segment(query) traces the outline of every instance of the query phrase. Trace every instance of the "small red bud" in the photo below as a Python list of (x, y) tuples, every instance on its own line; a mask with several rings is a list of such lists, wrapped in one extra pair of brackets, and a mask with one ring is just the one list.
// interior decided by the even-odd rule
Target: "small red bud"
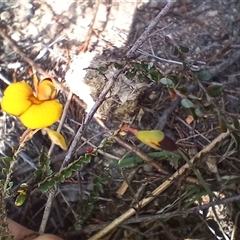
[(94, 150), (94, 148), (92, 147), (90, 147), (86, 149), (86, 153), (89, 154), (91, 154)]

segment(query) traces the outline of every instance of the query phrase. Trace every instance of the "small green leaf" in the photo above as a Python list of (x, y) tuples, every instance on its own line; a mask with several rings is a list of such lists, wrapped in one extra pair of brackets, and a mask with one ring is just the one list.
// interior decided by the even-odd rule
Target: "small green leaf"
[(148, 63), (141, 62), (143, 63), (139, 64), (139, 69), (145, 72), (147, 72), (149, 70), (148, 67)]
[(133, 65), (134, 68), (141, 71), (147, 72), (149, 70), (148, 67), (149, 64), (144, 62), (138, 63), (140, 62), (134, 62)]
[(178, 56), (180, 53), (178, 48), (176, 47), (174, 47), (173, 51), (173, 55)]
[(186, 108), (194, 108), (195, 107), (193, 102), (188, 99), (182, 99), (181, 102), (182, 106)]
[(223, 87), (219, 85), (212, 85), (208, 86), (207, 90), (208, 94), (212, 97), (216, 97), (220, 96), (223, 91)]
[(62, 183), (65, 182), (66, 178), (64, 174), (60, 174), (58, 180), (58, 181)]
[(48, 157), (44, 151), (42, 151), (39, 159), (39, 169), (35, 170), (34, 175), (35, 175), (35, 179), (38, 183), (39, 182), (43, 181), (46, 177), (51, 175), (52, 174), (52, 170), (50, 165), (51, 161), (50, 163), (50, 158)]
[(50, 189), (55, 185), (55, 181), (52, 179), (47, 181), (46, 181), (40, 184), (39, 189), (45, 192), (46, 192)]
[(200, 118), (196, 115), (195, 110), (194, 108), (190, 108), (189, 110), (194, 120), (198, 120)]
[(130, 71), (126, 73), (125, 75), (128, 79), (132, 80), (135, 76), (136, 74), (135, 70), (134, 72), (130, 72)]
[(176, 169), (178, 168), (179, 159), (181, 158), (177, 157), (174, 157), (170, 159), (169, 158), (169, 162), (172, 167)]
[(118, 68), (118, 70), (123, 68), (123, 65), (116, 62), (115, 61), (114, 66), (117, 70)]
[(7, 168), (2, 168), (2, 173), (3, 175), (7, 175), (9, 171)]
[(76, 225), (75, 223), (73, 227), (75, 231), (80, 231), (82, 229), (82, 225), (80, 223), (76, 223)]
[(160, 83), (164, 85), (171, 86), (173, 85), (173, 81), (171, 79), (167, 78), (161, 78), (159, 81)]
[(212, 77), (212, 75), (210, 71), (206, 69), (202, 70), (198, 73), (198, 79), (201, 81), (209, 81)]
[(11, 188), (12, 188), (14, 184), (11, 180), (8, 185), (10, 189)]
[(97, 69), (102, 73), (103, 73), (107, 71), (108, 70), (108, 66), (101, 66)]
[(47, 155), (44, 151), (45, 150), (42, 150), (39, 160), (41, 170), (43, 168), (44, 168), (45, 165), (49, 166), (50, 162), (50, 160)]
[(196, 115), (199, 117), (203, 117), (204, 115), (204, 114), (201, 109), (197, 108), (194, 110)]
[(131, 157), (125, 158), (121, 160), (117, 163), (117, 166), (122, 168), (127, 167), (129, 167), (135, 165), (135, 164), (143, 162), (144, 161), (140, 158), (136, 156)]
[(43, 172), (41, 169), (37, 169), (37, 171), (36, 169), (34, 173), (36, 181), (39, 182), (42, 180), (42, 176)]
[(52, 169), (48, 168), (46, 171), (46, 176), (50, 176), (53, 172)]
[(149, 75), (152, 80), (159, 81), (162, 77), (162, 75), (159, 71), (151, 69), (149, 72)]
[(154, 66), (154, 62), (149, 62), (148, 65), (148, 70), (149, 70)]
[(187, 87), (183, 86), (176, 89), (180, 92), (180, 93), (185, 95), (186, 93), (187, 95), (188, 91)]
[(15, 201), (15, 205), (18, 206), (18, 207), (23, 205), (26, 200), (27, 196), (25, 192), (21, 193), (17, 196), (17, 197)]
[(107, 71), (108, 70), (108, 66), (101, 66), (97, 69), (102, 73), (103, 73)]
[(184, 46), (179, 45), (181, 46), (179, 46), (181, 52), (184, 53), (188, 53), (189, 52), (189, 48)]
[(63, 172), (60, 173), (63, 174), (64, 174), (65, 178), (70, 178), (72, 174), (73, 171), (70, 169), (68, 170), (67, 170)]
[(9, 157), (3, 157), (2, 162), (3, 160), (4, 165), (9, 166), (11, 162), (15, 161), (14, 160), (13, 158)]

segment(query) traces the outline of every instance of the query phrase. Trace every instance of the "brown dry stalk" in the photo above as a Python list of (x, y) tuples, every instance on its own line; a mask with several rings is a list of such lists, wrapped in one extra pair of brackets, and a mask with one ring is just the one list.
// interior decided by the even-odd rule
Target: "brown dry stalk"
[[(159, 195), (165, 191), (168, 188), (178, 179), (186, 173), (186, 171), (190, 169), (190, 166), (186, 163), (167, 180), (164, 182), (151, 193), (151, 196), (143, 199), (138, 203), (138, 205), (131, 208), (129, 210), (113, 221), (107, 226), (89, 239), (90, 240), (96, 240), (101, 239), (106, 235), (117, 227), (121, 224), (127, 219), (136, 213), (136, 209), (142, 208), (147, 205), (151, 202)], [(199, 159), (202, 155), (210, 152), (214, 148), (216, 144), (220, 142), (229, 136), (229, 132), (225, 132), (227, 133), (222, 133), (217, 137), (208, 145), (199, 152), (192, 158), (190, 160), (191, 163), (194, 163), (196, 159)]]

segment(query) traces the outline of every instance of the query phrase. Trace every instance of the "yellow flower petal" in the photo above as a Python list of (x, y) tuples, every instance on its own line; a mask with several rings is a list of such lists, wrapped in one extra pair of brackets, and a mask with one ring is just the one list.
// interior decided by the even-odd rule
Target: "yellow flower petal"
[(33, 104), (27, 111), (22, 114), (19, 118), (23, 124), (24, 125), (28, 128), (34, 129), (47, 127), (58, 121), (61, 115), (62, 111), (62, 104), (61, 104), (56, 100), (51, 100), (49, 101), (43, 101), (41, 104), (37, 105)]
[(59, 146), (64, 150), (67, 150), (67, 146), (66, 142), (64, 138), (60, 133), (48, 128), (45, 128), (46, 131), (50, 140), (55, 144)]
[(54, 99), (56, 96), (56, 92), (57, 92), (54, 84), (50, 78), (45, 78), (47, 79), (43, 79), (38, 85), (37, 90), (37, 98), (40, 100), (47, 100)]
[(18, 83), (13, 83), (7, 87), (5, 91), (4, 90), (4, 95), (1, 102), (2, 110), (9, 114), (17, 116), (21, 115), (24, 112), (33, 104), (30, 100), (30, 96), (34, 98), (32, 89), (31, 88), (26, 82), (16, 82)]

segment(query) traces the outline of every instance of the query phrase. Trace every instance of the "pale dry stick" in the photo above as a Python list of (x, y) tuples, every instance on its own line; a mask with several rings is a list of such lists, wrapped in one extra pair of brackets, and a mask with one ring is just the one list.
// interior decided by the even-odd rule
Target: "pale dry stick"
[[(209, 133), (210, 131), (214, 131), (219, 129), (219, 127), (216, 127), (214, 128), (209, 131), (202, 133), (195, 134), (191, 136), (185, 138), (181, 138), (181, 139), (177, 141), (177, 143), (184, 142), (192, 138), (197, 138), (195, 137), (201, 136), (202, 138), (203, 134)], [(212, 141), (208, 140), (208, 143)]]
[[(186, 173), (186, 171), (190, 169), (190, 166), (186, 163), (167, 180), (164, 182), (152, 192), (150, 197), (145, 198), (138, 203), (138, 205), (131, 208), (129, 210), (113, 221), (107, 226), (89, 239), (90, 240), (97, 240), (101, 239), (110, 232), (121, 224), (127, 219), (136, 213), (136, 209), (140, 207), (142, 208), (154, 200), (157, 196), (163, 192), (168, 188), (178, 179)], [(225, 132), (227, 133), (222, 133), (217, 137), (208, 145), (199, 152), (192, 158), (190, 160), (191, 163), (195, 163), (196, 159), (200, 159), (202, 155), (212, 151), (211, 150), (215, 147), (216, 143), (217, 144), (228, 137), (229, 136), (229, 132)]]
[(181, 65), (182, 67), (183, 63), (178, 61), (162, 58), (152, 54), (150, 54), (140, 49), (138, 50), (137, 51), (137, 52), (142, 54), (146, 56), (147, 57), (151, 57), (157, 60), (161, 61), (175, 64), (180, 65)]
[(150, 49), (153, 55), (155, 55), (154, 52), (152, 45), (151, 40), (152, 39), (148, 38), (149, 46), (150, 44)]
[(240, 211), (238, 211), (235, 217), (235, 219), (233, 229), (231, 236), (231, 240), (236, 240), (236, 236), (235, 236), (237, 229), (238, 224), (237, 224), (239, 219), (240, 213)]
[[(55, 195), (57, 191), (57, 187), (53, 187), (55, 188), (51, 190), (48, 196), (48, 197), (44, 211), (42, 220), (40, 225), (39, 232), (40, 235), (44, 234), (47, 222), (50, 214), (52, 203), (54, 199)], [(57, 132), (60, 132), (64, 123), (71, 100), (73, 95), (71, 91), (70, 91), (68, 95), (67, 101), (64, 107), (64, 108), (59, 125), (58, 124)], [(51, 155), (54, 147), (55, 145), (56, 144), (52, 143), (49, 149), (48, 154), (49, 159)]]
[[(67, 98), (66, 104), (64, 105), (64, 109), (62, 114), (61, 119), (58, 126), (57, 131), (58, 132), (60, 132), (62, 128), (67, 114), (71, 101), (73, 95), (74, 94), (70, 91)], [(48, 157), (52, 156), (51, 155), (55, 144), (53, 143), (52, 143), (49, 149), (48, 153)]]
[(46, 225), (49, 219), (49, 215), (51, 211), (52, 203), (54, 199), (55, 195), (57, 191), (57, 186), (54, 186), (53, 188), (49, 190), (49, 193), (47, 201), (45, 205), (44, 212), (41, 222), (39, 230), (39, 235), (43, 235), (45, 231)]
[(34, 61), (36, 61), (42, 58), (48, 51), (52, 53), (53, 52), (55, 51), (51, 50), (51, 48), (52, 46), (60, 41), (64, 40), (65, 38), (65, 36), (60, 36), (51, 43), (47, 46), (45, 45), (44, 47), (34, 59)]

